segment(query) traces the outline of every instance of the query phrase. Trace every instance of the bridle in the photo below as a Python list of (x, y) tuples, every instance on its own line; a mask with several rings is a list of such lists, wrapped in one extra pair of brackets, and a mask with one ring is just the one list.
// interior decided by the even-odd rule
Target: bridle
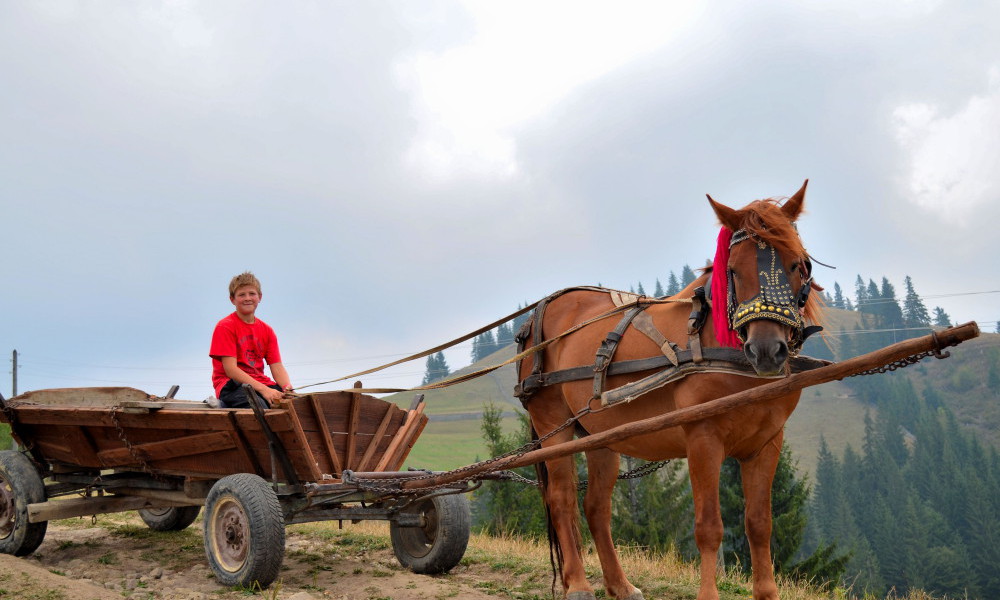
[(757, 320), (771, 320), (792, 328), (792, 334), (789, 344), (789, 350), (793, 355), (799, 351), (808, 336), (823, 328), (815, 326), (806, 326), (801, 310), (807, 303), (812, 283), (812, 265), (808, 255), (791, 268), (799, 269), (802, 276), (802, 284), (797, 292), (793, 291), (786, 271), (775, 248), (742, 228), (734, 233), (729, 244), (730, 250), (740, 243), (751, 241), (756, 245), (757, 269), (761, 291), (747, 301), (737, 302), (733, 272), (727, 268), (728, 287), (727, 310), (730, 324), (742, 343), (746, 344), (748, 324)]

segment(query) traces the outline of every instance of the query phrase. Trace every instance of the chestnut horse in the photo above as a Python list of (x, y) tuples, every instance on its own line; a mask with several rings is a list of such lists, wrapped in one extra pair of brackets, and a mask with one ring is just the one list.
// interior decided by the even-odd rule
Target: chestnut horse
[[(712, 316), (698, 335), (702, 347), (742, 347), (755, 373), (695, 373), (627, 402), (602, 408), (591, 379), (545, 385), (522, 396), (533, 428), (546, 447), (571, 440), (577, 434), (598, 433), (622, 424), (695, 405), (766, 383), (761, 377), (783, 376), (809, 329), (804, 322), (817, 320), (820, 305), (807, 294), (811, 284), (810, 261), (794, 225), (801, 212), (807, 183), (783, 204), (773, 199), (755, 201), (738, 211), (708, 199), (722, 225), (715, 263), (674, 299), (691, 298), (700, 285), (712, 288)], [(583, 508), (600, 561), (607, 595), (620, 600), (641, 600), (644, 596), (625, 576), (615, 549), (610, 526), (612, 493), (618, 473), (620, 453), (650, 461), (687, 457), (693, 495), (696, 543), (701, 557), (699, 600), (717, 600), (717, 554), (723, 535), (719, 498), (720, 468), (727, 455), (740, 461), (746, 508), (746, 530), (751, 551), (754, 599), (778, 598), (769, 546), (772, 521), (770, 491), (782, 444), (784, 424), (798, 403), (799, 391), (786, 396), (672, 429), (636, 437), (585, 454), (589, 481)], [(547, 461), (541, 471), (552, 540), (566, 597), (570, 600), (595, 599), (593, 589), (586, 579), (580, 548), (576, 471), (572, 456)], [(574, 289), (550, 297), (541, 315), (541, 336), (532, 330), (540, 326), (534, 320), (523, 333), (547, 340), (614, 308), (610, 292), (598, 289)], [(595, 363), (595, 353), (618, 318), (610, 317), (581, 328), (544, 349), (540, 359), (546, 373)], [(663, 337), (683, 348), (689, 343), (687, 326), (691, 302), (654, 303), (644, 310)], [(629, 325), (613, 353), (615, 361), (661, 356), (661, 348), (648, 336)], [(609, 374), (603, 388), (608, 390), (651, 374), (647, 371), (633, 374)], [(519, 364), (519, 378), (523, 383), (532, 372), (533, 360), (525, 357)], [(570, 427), (544, 438), (583, 410), (575, 431)]]

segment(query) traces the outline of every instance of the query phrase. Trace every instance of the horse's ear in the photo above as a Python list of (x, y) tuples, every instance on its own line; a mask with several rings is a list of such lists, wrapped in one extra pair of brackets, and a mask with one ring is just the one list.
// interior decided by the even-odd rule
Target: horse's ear
[(710, 195), (706, 195), (720, 223), (725, 227), (732, 231), (736, 231), (740, 229), (741, 223), (737, 210), (728, 207), (715, 201)]
[(793, 222), (802, 214), (806, 188), (808, 184), (808, 179), (806, 179), (801, 188), (790, 198), (782, 206), (782, 211), (789, 220)]

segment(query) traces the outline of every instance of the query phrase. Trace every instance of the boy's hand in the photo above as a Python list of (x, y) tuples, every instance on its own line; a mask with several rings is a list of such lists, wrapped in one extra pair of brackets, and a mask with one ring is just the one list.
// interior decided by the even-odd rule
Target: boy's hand
[(273, 406), (277, 402), (283, 398), (284, 392), (268, 387), (258, 393), (267, 401), (269, 405)]

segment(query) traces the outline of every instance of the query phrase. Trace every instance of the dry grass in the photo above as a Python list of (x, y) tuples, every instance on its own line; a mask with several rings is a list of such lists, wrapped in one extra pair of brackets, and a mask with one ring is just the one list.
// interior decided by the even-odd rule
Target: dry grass
[[(548, 544), (543, 541), (528, 540), (514, 536), (493, 536), (473, 533), (462, 564), (477, 572), (485, 580), (481, 587), (499, 598), (550, 598), (551, 573)], [(643, 548), (623, 546), (618, 548), (625, 571), (636, 586), (643, 590), (647, 599), (675, 600), (694, 599), (697, 594), (700, 578), (697, 564), (683, 561), (676, 553), (653, 553)], [(387, 523), (367, 521), (346, 527), (341, 533), (331, 529), (329, 524), (308, 524), (294, 526), (302, 533), (326, 536), (343, 535), (357, 539), (359, 543), (389, 544)], [(780, 595), (783, 600), (845, 600), (851, 597), (850, 591), (842, 589), (826, 590), (778, 576)], [(719, 577), (718, 584), (721, 600), (751, 599), (751, 582), (749, 577), (737, 572), (729, 572)], [(591, 546), (585, 549), (585, 568), (599, 599), (604, 597), (599, 559)], [(940, 600), (918, 589), (904, 596), (892, 594), (887, 597), (893, 600)], [(866, 596), (863, 600), (878, 600), (872, 596)]]

